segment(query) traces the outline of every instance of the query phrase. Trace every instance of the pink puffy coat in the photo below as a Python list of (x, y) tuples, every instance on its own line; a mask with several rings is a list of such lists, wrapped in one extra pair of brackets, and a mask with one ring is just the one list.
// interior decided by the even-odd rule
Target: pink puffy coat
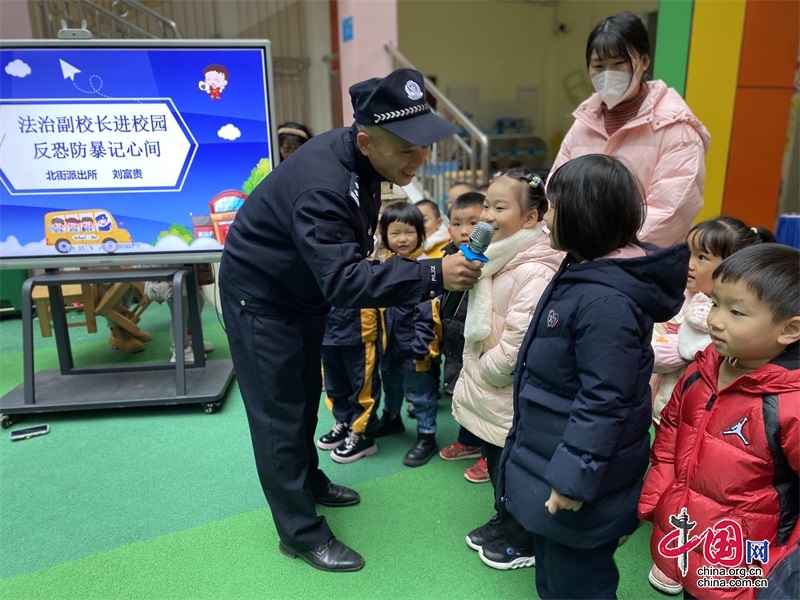
[(620, 158), (642, 184), (646, 196), (647, 212), (645, 222), (639, 233), (639, 239), (664, 247), (684, 241), (703, 204), (702, 194), (705, 178), (704, 158), (710, 142), (710, 135), (677, 92), (660, 80), (647, 82), (648, 92), (640, 108), (638, 115), (610, 136), (606, 133), (602, 113), (602, 102), (596, 92), (574, 111), (575, 122), (566, 135), (553, 166), (553, 171), (567, 160), (594, 153), (604, 154)]
[(493, 276), (491, 292), (492, 298), (491, 332), (487, 338), (477, 342), (465, 342), (462, 371), (454, 389), (452, 409), (456, 421), (483, 440), (496, 446), (503, 447), (513, 418), (513, 373), (519, 349), (525, 336), (540, 297), (560, 265), (564, 254), (551, 248), (548, 236), (542, 232), (538, 241), (512, 258)]

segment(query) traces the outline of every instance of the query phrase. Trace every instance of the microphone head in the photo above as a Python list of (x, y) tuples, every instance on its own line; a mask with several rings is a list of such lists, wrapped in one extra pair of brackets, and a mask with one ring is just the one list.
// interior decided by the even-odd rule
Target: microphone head
[(483, 254), (492, 240), (494, 233), (494, 228), (488, 222), (478, 222), (474, 227), (469, 237), (468, 246), (475, 254)]

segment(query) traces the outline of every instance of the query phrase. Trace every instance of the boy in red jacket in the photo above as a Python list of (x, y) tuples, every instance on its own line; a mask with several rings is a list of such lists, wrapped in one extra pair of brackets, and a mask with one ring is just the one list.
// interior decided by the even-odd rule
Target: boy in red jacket
[(712, 344), (699, 354), (675, 389), (664, 412), (651, 453), (652, 466), (646, 477), (638, 508), (640, 518), (654, 522), (650, 549), (655, 563), (649, 579), (661, 592), (680, 593), (682, 585), (685, 598), (753, 599), (769, 573), (799, 538), (800, 408), (800, 252), (777, 244), (762, 244), (743, 249), (722, 262), (713, 273), (712, 307), (707, 318)]

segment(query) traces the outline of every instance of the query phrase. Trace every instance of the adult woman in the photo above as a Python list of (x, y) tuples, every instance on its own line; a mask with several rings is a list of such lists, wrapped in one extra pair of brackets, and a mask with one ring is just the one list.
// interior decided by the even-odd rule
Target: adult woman
[(620, 158), (637, 178), (645, 191), (647, 212), (644, 224), (639, 232), (639, 239), (661, 246), (668, 246), (684, 240), (703, 203), (702, 194), (705, 177), (704, 159), (710, 140), (709, 133), (694, 115), (679, 94), (660, 80), (645, 81), (644, 74), (652, 59), (647, 32), (641, 20), (629, 12), (623, 12), (600, 21), (589, 36), (586, 51), (587, 69), (596, 92), (572, 113), (576, 120), (565, 137), (551, 172), (570, 159), (593, 153), (602, 153)]

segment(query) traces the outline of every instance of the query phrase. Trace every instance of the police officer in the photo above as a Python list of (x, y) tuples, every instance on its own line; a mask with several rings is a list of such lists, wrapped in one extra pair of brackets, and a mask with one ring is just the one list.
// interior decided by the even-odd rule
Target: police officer
[(456, 128), (433, 113), (426, 102), (422, 75), (412, 69), (400, 69), (389, 75), (357, 83), (350, 90), (356, 124), (319, 135), (306, 142), (257, 186), (239, 211), (227, 237), (220, 268), (220, 286), (222, 310), (234, 366), (248, 418), (258, 474), (280, 538), (279, 550), (324, 571), (356, 571), (364, 565), (363, 557), (334, 537), (324, 518), (317, 515), (315, 503), (330, 506), (351, 506), (361, 501), (357, 491), (335, 484), (321, 471), (314, 441), (321, 390), (320, 354), (326, 314), (331, 307), (377, 307), (416, 303), (449, 290), (469, 290), (479, 278), (481, 263), (469, 261), (461, 254), (420, 262), (394, 257), (382, 264), (364, 260), (372, 251), (380, 204), (380, 184), (383, 179), (402, 186), (408, 185), (428, 156), (430, 144), (456, 133)]

